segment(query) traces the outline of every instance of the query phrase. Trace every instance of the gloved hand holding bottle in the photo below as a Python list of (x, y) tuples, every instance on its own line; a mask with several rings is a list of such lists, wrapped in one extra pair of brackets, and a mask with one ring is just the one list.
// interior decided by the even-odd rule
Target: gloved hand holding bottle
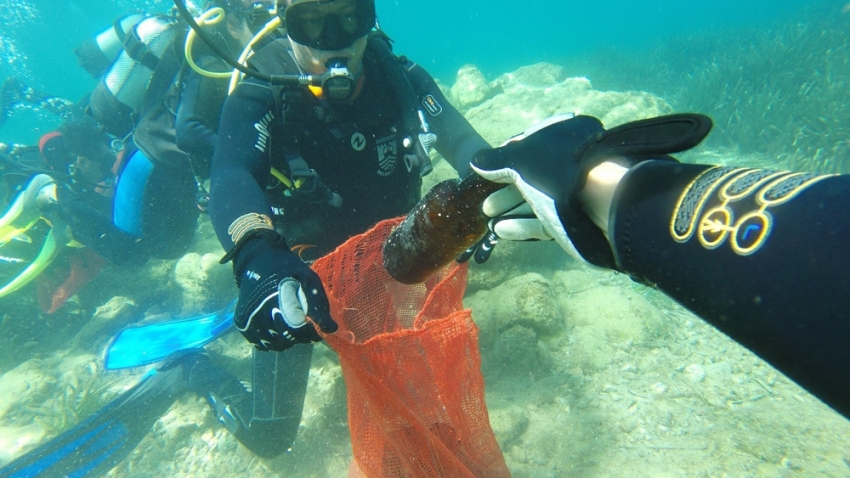
[[(711, 128), (711, 120), (701, 115), (673, 115), (628, 123), (606, 131), (598, 119), (588, 116), (561, 115), (545, 120), (496, 149), (479, 151), (471, 162), (472, 169), (487, 180), (510, 185), (488, 196), (483, 205), (484, 213), (491, 217), (489, 234), (459, 259), (464, 260), (474, 255), (479, 263), (486, 260), (497, 240), (554, 240), (575, 258), (606, 268), (616, 268), (614, 257), (606, 236), (608, 212), (616, 185), (628, 168), (648, 159), (676, 161), (667, 154), (688, 149), (701, 141)], [(586, 188), (589, 177), (591, 187)]]
[[(284, 241), (272, 230), (264, 230), (244, 239), (235, 252), (234, 272), (239, 290), (239, 297), (234, 317), (235, 326), (257, 349), (283, 351), (298, 343), (316, 342), (322, 340), (314, 327), (314, 323), (327, 333), (334, 333), (338, 327), (331, 317), (327, 297), (320, 279), (313, 270), (288, 248)], [(307, 321), (308, 315), (312, 322)]]

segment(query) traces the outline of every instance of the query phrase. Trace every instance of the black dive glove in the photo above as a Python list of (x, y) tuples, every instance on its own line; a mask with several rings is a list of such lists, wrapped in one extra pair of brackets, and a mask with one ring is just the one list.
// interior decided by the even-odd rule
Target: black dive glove
[(305, 320), (308, 315), (325, 333), (334, 333), (338, 327), (330, 315), (328, 300), (321, 281), (317, 274), (288, 249), (284, 241), (278, 238), (276, 233), (270, 231), (263, 235), (256, 235), (238, 249), (234, 262), (234, 272), (239, 290), (239, 297), (234, 316), (234, 323), (243, 336), (259, 350), (283, 351), (298, 343), (316, 342), (321, 340), (313, 325)]
[(584, 188), (588, 174), (593, 168), (606, 161), (616, 160), (629, 167), (648, 159), (673, 160), (667, 154), (686, 150), (698, 144), (710, 131), (712, 124), (707, 116), (693, 114), (681, 114), (636, 121), (606, 131), (598, 119), (588, 116), (561, 115), (545, 120), (496, 149), (478, 151), (472, 160), (471, 168), (487, 180), (511, 185), (492, 194), (484, 203), (484, 213), (491, 217), (489, 234), (458, 259), (465, 259), (474, 254), (478, 263), (486, 260), (499, 237), (512, 240), (540, 240), (553, 239), (572, 256), (601, 267), (616, 268), (616, 262), (606, 237), (585, 212), (576, 195)]

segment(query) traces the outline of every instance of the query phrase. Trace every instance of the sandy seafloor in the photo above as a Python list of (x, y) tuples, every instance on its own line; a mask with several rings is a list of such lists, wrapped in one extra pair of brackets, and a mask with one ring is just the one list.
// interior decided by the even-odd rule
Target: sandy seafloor
[[(768, 365), (665, 296), (616, 273), (589, 268), (568, 257), (554, 243), (500, 244), (488, 264), (471, 266), (466, 303), (480, 329), (480, 343), (491, 424), (514, 477), (729, 477), (850, 476), (850, 423)], [(141, 275), (131, 277), (126, 270), (107, 269), (90, 287), (100, 288), (100, 297), (113, 297), (86, 326), (84, 319), (52, 353), (41, 353), (0, 369), (0, 466), (131, 386), (144, 371), (104, 372), (99, 354), (104, 342), (160, 290), (162, 302), (142, 310), (155, 321), (166, 309), (190, 315), (235, 296), (229, 266), (215, 265), (221, 253), (207, 223), (201, 223), (194, 253), (178, 261), (152, 261)], [(254, 457), (218, 424), (200, 397), (185, 394), (156, 425), (134, 452), (108, 475), (117, 477), (252, 476), (346, 477), (351, 459), (343, 379), (334, 353), (321, 344), (316, 349), (301, 430), (289, 453), (270, 461)], [(644, 92), (597, 92), (586, 78), (568, 78), (559, 67), (540, 63), (488, 81), (475, 68), (464, 68), (453, 88), (445, 88), (451, 99), (493, 145), (550, 115), (570, 111), (596, 115), (609, 127), (631, 120), (673, 112), (664, 100)], [(208, 346), (214, 359), (247, 377), (249, 349), (239, 334), (232, 334)], [(698, 149), (681, 156), (682, 160), (752, 165), (766, 164), (769, 159)], [(439, 160), (427, 184), (452, 174), (445, 161)], [(13, 320), (15, 312), (5, 311), (4, 321)]]

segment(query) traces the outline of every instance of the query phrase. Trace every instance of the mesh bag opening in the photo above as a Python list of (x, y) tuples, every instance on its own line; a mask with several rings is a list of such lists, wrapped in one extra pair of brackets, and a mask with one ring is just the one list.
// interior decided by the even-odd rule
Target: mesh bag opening
[(468, 310), (463, 309), (462, 301), (467, 279), (467, 265), (451, 264), (421, 284), (403, 285), (392, 279), (382, 266), (382, 246), (392, 229), (400, 222), (400, 218), (381, 222), (365, 233), (352, 238), (332, 253), (315, 262), (313, 266), (325, 285), (334, 318), (340, 329), (333, 335), (321, 334), (328, 345), (338, 353), (346, 383), (349, 423), (354, 460), (349, 476), (386, 477), (491, 477), (510, 476), (490, 425), (484, 397), (484, 384), (481, 372), (477, 329)]

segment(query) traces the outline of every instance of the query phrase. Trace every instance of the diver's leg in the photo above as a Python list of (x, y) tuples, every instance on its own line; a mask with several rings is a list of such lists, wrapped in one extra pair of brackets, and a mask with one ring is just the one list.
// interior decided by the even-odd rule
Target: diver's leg
[[(313, 349), (313, 344), (298, 344), (282, 352), (266, 352), (254, 350), (252, 378), (253, 390), (253, 415), (251, 421), (251, 441), (255, 443), (253, 450), (260, 456), (276, 456), (288, 449), (295, 440), (300, 424), (306, 392)], [(262, 448), (262, 453), (255, 449)]]
[(240, 381), (224, 369), (212, 363), (204, 356), (190, 371), (187, 378), (190, 389), (205, 397), (219, 420), (240, 442), (257, 455), (266, 458), (275, 457), (288, 449), (295, 440), (300, 423), (306, 391), (313, 348), (313, 344), (299, 344), (283, 352), (266, 352), (254, 351), (252, 363), (252, 392), (247, 391)]

